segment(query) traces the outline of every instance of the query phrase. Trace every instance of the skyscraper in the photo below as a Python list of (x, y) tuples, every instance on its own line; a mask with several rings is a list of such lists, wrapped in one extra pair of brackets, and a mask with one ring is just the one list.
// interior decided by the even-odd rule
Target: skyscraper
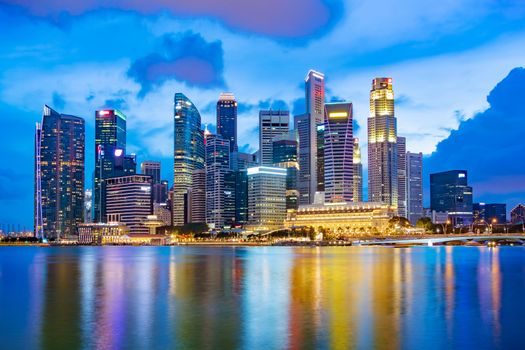
[(141, 224), (147, 217), (153, 213), (152, 192), (152, 180), (150, 176), (144, 175), (130, 175), (105, 179), (106, 185), (106, 209), (109, 222), (117, 222), (124, 223), (129, 229), (131, 234), (147, 234), (150, 230)]
[(192, 184), (188, 193), (188, 201), (189, 215), (188, 222), (193, 223), (206, 223), (206, 172), (204, 168), (194, 170), (192, 176)]
[(419, 218), (423, 217), (423, 201), (422, 170), (423, 161), (422, 160), (422, 153), (416, 153), (406, 152), (406, 190), (407, 218), (414, 226)]
[[(234, 204), (228, 203), (227, 193), (232, 190), (226, 186), (230, 183), (229, 173), (231, 172), (230, 167), (230, 145), (229, 140), (225, 139), (218, 135), (207, 135), (205, 148), (206, 150), (206, 222), (218, 228), (221, 228), (234, 221), (235, 213)], [(233, 219), (232, 221), (231, 212), (233, 209)]]
[(94, 183), (93, 189), (94, 193), (94, 222), (106, 222), (105, 195), (105, 184), (102, 180), (112, 177), (136, 174), (136, 160), (134, 155), (126, 155), (126, 116), (116, 109), (107, 109), (95, 111), (95, 160)]
[(154, 161), (146, 160), (141, 163), (141, 174), (151, 176), (153, 183), (158, 183), (160, 182), (161, 170), (161, 163), (158, 161)]
[[(325, 84), (324, 74), (310, 69), (305, 79), (306, 114), (308, 114), (310, 119), (308, 125), (309, 137), (308, 148), (302, 148), (303, 153), (299, 155), (299, 158), (309, 157), (309, 175), (310, 187), (309, 191), (305, 194), (311, 204), (313, 203), (315, 194), (319, 186), (318, 167), (323, 165), (318, 163), (318, 126), (323, 125), (324, 121)], [(300, 138), (299, 143), (303, 142)]]
[(272, 166), (273, 162), (273, 155), (272, 157), (273, 147), (272, 143), (274, 138), (288, 133), (289, 129), (289, 112), (284, 110), (273, 110), (263, 110), (259, 111), (259, 138), (260, 160), (260, 164), (264, 166)]
[(407, 218), (407, 186), (406, 153), (406, 138), (398, 136), (397, 139), (397, 160), (398, 192), (398, 214), (399, 216)]
[(230, 145), (230, 153), (238, 150), (237, 140), (237, 103), (233, 94), (224, 92), (220, 94), (219, 99), (217, 103), (217, 135), (219, 135), (223, 138), (229, 141)]
[(512, 224), (524, 224), (525, 222), (525, 206), (522, 204), (518, 204), (512, 209), (510, 213), (511, 221)]
[(174, 177), (172, 207), (172, 217), (174, 226), (180, 226), (186, 224), (187, 212), (187, 191), (192, 186), (193, 171), (204, 168), (204, 160), (205, 156), (204, 147), (204, 136), (201, 127), (201, 116), (194, 104), (182, 93), (176, 93), (174, 96), (174, 130), (175, 134), (174, 141)]
[(373, 80), (371, 92), (370, 93), (370, 115), (368, 121), (368, 200), (372, 202), (381, 202), (394, 207), (398, 206), (398, 186), (397, 182), (398, 178), (397, 157), (397, 132), (396, 119), (394, 115), (394, 94), (392, 88), (392, 78), (377, 78)]
[(281, 228), (286, 216), (286, 202), (285, 198), (286, 178), (287, 173), (286, 169), (271, 167), (261, 167), (248, 168), (248, 223), (251, 228), (262, 231)]
[[(298, 153), (299, 169), (297, 183), (299, 194), (299, 205), (306, 205), (310, 203), (313, 199), (315, 192), (312, 192), (311, 179), (311, 173), (312, 163), (316, 161), (311, 153), (310, 139), (311, 141), (310, 128), (311, 120), (309, 114), (303, 114), (294, 116), (294, 126), (298, 141)], [(317, 188), (317, 179), (315, 188)]]
[(346, 102), (338, 102), (334, 103), (325, 103), (324, 149), (324, 158), (325, 198), (326, 202), (332, 203), (345, 202), (349, 203), (353, 201), (353, 150), (354, 143), (353, 134), (353, 116), (352, 103)]
[(288, 134), (276, 137), (273, 142), (273, 166), (286, 169), (287, 173), (286, 180), (286, 209), (298, 209), (298, 200), (299, 194), (297, 188), (297, 179), (299, 166), (297, 153), (298, 149), (298, 144), (295, 133), (289, 132)]
[(362, 180), (363, 182), (362, 176), (363, 176), (361, 156), (361, 152), (359, 144), (359, 139), (354, 137), (353, 161), (353, 194), (354, 202), (363, 202), (363, 185)]
[(454, 225), (467, 225), (471, 223), (473, 216), (472, 187), (468, 186), (467, 170), (452, 170), (443, 172), (431, 174), (430, 179), (431, 210), (438, 212), (447, 212)]
[(78, 117), (58, 113), (45, 104), (43, 111), (42, 122), (36, 124), (35, 147), (35, 234), (37, 238), (55, 239), (76, 234), (76, 225), (83, 222), (84, 212), (84, 182), (85, 150), (85, 123), (83, 119)]

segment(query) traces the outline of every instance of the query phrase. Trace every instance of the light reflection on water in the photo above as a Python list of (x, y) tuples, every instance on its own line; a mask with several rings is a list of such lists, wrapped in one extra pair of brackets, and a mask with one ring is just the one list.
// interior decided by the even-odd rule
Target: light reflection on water
[(0, 249), (0, 348), (86, 349), (157, 348), (200, 349), (291, 349), (406, 348), (417, 349), (470, 348), (516, 348), (521, 346), (525, 313), (525, 249), (520, 247), (478, 248), (473, 247), (361, 248), (339, 247), (313, 248), (289, 247), (214, 248), (208, 247), (90, 247), (68, 248), (4, 247)]

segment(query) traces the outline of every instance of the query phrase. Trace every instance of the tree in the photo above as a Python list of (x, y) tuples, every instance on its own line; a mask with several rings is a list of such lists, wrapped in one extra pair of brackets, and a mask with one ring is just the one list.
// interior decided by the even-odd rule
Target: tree
[(426, 232), (434, 232), (434, 225), (429, 217), (422, 217), (417, 220), (416, 225), (417, 228), (421, 228), (425, 229)]

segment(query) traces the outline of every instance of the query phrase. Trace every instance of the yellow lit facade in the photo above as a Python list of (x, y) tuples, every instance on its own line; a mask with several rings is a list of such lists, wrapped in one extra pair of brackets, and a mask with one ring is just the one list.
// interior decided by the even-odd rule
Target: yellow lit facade
[(341, 234), (366, 234), (385, 231), (388, 225), (389, 220), (393, 217), (394, 212), (392, 207), (381, 203), (363, 202), (357, 203), (344, 203), (300, 206), (298, 210), (292, 210), (288, 211), (285, 223), (285, 227), (313, 227), (317, 230), (322, 228), (332, 233)]

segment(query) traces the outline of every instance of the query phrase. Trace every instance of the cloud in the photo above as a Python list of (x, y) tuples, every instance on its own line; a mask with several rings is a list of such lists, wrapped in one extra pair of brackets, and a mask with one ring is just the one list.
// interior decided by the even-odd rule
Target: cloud
[(164, 35), (158, 52), (152, 53), (135, 61), (131, 66), (127, 74), (142, 86), (141, 94), (142, 96), (149, 91), (155, 86), (163, 83), (168, 80), (173, 79), (185, 82), (190, 85), (196, 85), (204, 88), (209, 87), (215, 87), (224, 85), (222, 76), (223, 68), (223, 51), (220, 41), (206, 42), (201, 35), (191, 32), (185, 32), (177, 34)]
[(525, 192), (525, 164), (522, 160), (525, 153), (525, 145), (522, 141), (525, 130), (525, 111), (519, 102), (523, 100), (523, 87), (525, 83), (525, 68), (515, 68), (488, 95), (489, 108), (477, 114), (472, 119), (461, 120), (457, 129), (452, 130), (449, 136), (437, 144), (436, 150), (425, 161), (425, 173), (430, 173), (454, 169), (467, 169), (469, 176), (469, 181), (474, 188), (474, 196), (478, 199), (498, 193), (503, 200), (506, 194), (510, 196), (517, 192)]
[(52, 96), (52, 104), (55, 109), (60, 110), (64, 109), (66, 102), (63, 96), (58, 93), (59, 92), (54, 92)]
[(330, 30), (340, 18), (343, 11), (343, 3), (339, 0), (256, 0), (252, 1), (238, 0), (231, 0), (227, 2), (212, 0), (156, 0), (142, 1), (136, 0), (130, 1), (118, 0), (109, 2), (100, 0), (80, 1), (58, 0), (5, 0), (4, 3), (21, 6), (34, 16), (49, 17), (55, 20), (62, 18), (66, 15), (76, 16), (99, 10), (113, 10), (132, 11), (145, 15), (154, 15), (166, 12), (180, 18), (185, 18), (198, 16), (220, 21), (228, 27), (233, 29), (279, 38), (287, 39), (318, 36)]

